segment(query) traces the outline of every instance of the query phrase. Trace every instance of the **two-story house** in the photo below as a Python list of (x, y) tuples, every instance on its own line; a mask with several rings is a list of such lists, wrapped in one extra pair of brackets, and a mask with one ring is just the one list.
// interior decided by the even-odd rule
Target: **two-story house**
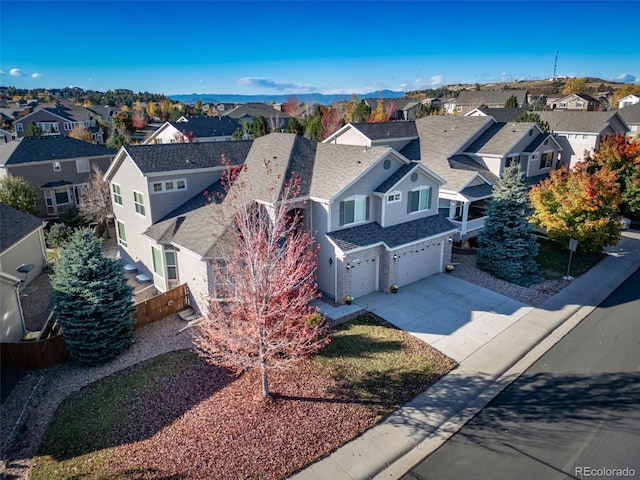
[(512, 96), (516, 98), (517, 103), (517, 107), (528, 107), (528, 92), (525, 90), (495, 90), (491, 91), (483, 90), (478, 90), (470, 91), (464, 90), (459, 93), (457, 98), (452, 101), (446, 103), (446, 115), (463, 115), (477, 107), (500, 108), (504, 108), (506, 103)]
[(481, 115), (460, 117), (452, 116), (428, 116), (412, 122), (387, 122), (368, 124), (348, 124), (324, 142), (364, 145), (386, 145), (395, 148), (405, 157), (422, 163), (446, 182), (439, 189), (438, 210), (458, 226), (456, 237), (466, 238), (477, 234), (484, 225), (486, 205), (492, 194), (492, 188), (506, 165), (515, 162), (519, 163), (529, 183), (536, 183), (553, 169), (558, 167), (558, 152), (562, 149), (552, 135), (543, 133), (537, 125), (532, 123), (497, 122), (494, 118)]
[(233, 119), (240, 123), (246, 122), (251, 123), (259, 117), (262, 116), (274, 131), (286, 128), (291, 117), (287, 114), (279, 110), (268, 104), (255, 102), (250, 102), (239, 105), (228, 111), (225, 111), (224, 115)]
[(631, 94), (621, 98), (618, 102), (618, 108), (621, 109), (628, 106), (634, 105), (640, 103), (640, 96), (638, 95)]
[(591, 153), (598, 148), (603, 135), (625, 135), (629, 132), (629, 128), (618, 111), (608, 111), (592, 112), (555, 110), (553, 111), (537, 112), (542, 120), (548, 123), (555, 138), (562, 148), (560, 155), (560, 160), (562, 164), (572, 167), (577, 163), (583, 160), (585, 152)]
[(73, 129), (77, 127), (83, 128), (89, 131), (97, 144), (104, 144), (103, 132), (98, 122), (99, 115), (95, 112), (89, 109), (75, 105), (66, 101), (64, 105), (49, 107), (41, 107), (15, 121), (14, 124), (17, 138), (22, 138), (27, 134), (32, 123), (36, 128), (39, 136), (68, 136)]
[(600, 110), (600, 102), (589, 95), (580, 93), (574, 93), (562, 97), (554, 101), (551, 107), (554, 110), (587, 111), (596, 111)]
[[(403, 285), (443, 270), (451, 255), (450, 237), (457, 227), (437, 212), (438, 190), (443, 180), (422, 164), (410, 161), (389, 147), (323, 144), (292, 134), (273, 133), (253, 141), (158, 145), (123, 147), (107, 176), (112, 186), (115, 216), (122, 258), (150, 276), (159, 290), (170, 288), (173, 282), (188, 283), (192, 301), (202, 310), (211, 299), (219, 296), (211, 263), (220, 256), (219, 250), (225, 239), (225, 205), (219, 180), (225, 165), (218, 160), (222, 154), (234, 164), (244, 163), (246, 170), (242, 172), (256, 201), (266, 204), (273, 202), (272, 195), (295, 173), (301, 180), (301, 191), (291, 207), (299, 210), (320, 247), (317, 271), (319, 289), (340, 302), (346, 294), (357, 297), (376, 290), (388, 291), (391, 284)], [(194, 145), (213, 149), (202, 157), (195, 158)], [(187, 155), (198, 168), (184, 168)], [(166, 181), (173, 182), (169, 191), (164, 188)], [(181, 187), (184, 196), (174, 196)], [(176, 148), (169, 155), (167, 148)]]
[(68, 208), (80, 205), (82, 187), (89, 183), (94, 165), (106, 172), (117, 151), (105, 147), (64, 136), (47, 136), (37, 137), (29, 136), (7, 143), (0, 144), (0, 177), (10, 175), (23, 178), (41, 193), (36, 204), (42, 217), (56, 217)]
[(189, 142), (188, 135), (193, 135), (193, 142), (233, 141), (233, 135), (235, 131), (241, 128), (240, 124), (235, 120), (229, 117), (221, 116), (183, 116), (175, 122), (166, 122), (148, 137), (143, 144), (181, 143)]
[(634, 103), (636, 104), (629, 105), (622, 109), (618, 109), (618, 113), (627, 125), (630, 131), (627, 133), (627, 137), (633, 140), (637, 140), (640, 136), (640, 103)]

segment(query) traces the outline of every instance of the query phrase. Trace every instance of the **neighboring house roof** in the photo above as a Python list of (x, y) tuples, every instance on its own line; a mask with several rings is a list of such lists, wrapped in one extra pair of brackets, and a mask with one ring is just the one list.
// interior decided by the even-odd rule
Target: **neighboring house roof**
[(636, 125), (640, 124), (640, 102), (632, 105), (628, 105), (622, 108), (617, 111), (620, 117), (624, 120), (627, 125)]
[(65, 136), (42, 136), (40, 137), (29, 136), (4, 144), (0, 144), (0, 165), (11, 165), (49, 161), (56, 161), (76, 158), (115, 155), (116, 151), (105, 146), (93, 144)]
[(2, 253), (17, 243), (22, 239), (37, 229), (43, 227), (46, 222), (30, 214), (15, 209), (5, 204), (0, 203), (0, 230), (2, 233), (0, 236), (0, 253)]
[[(395, 102), (395, 110), (406, 110), (414, 106), (420, 102), (415, 99), (409, 98), (383, 98), (383, 105), (386, 110), (391, 104)], [(363, 100), (367, 106), (373, 110), (377, 108), (379, 98), (364, 98)]]
[(623, 123), (624, 121), (618, 112), (606, 111), (597, 112), (556, 110), (552, 111), (537, 112), (542, 120), (548, 123), (552, 132), (557, 133), (590, 133), (599, 134), (609, 126), (612, 125), (613, 117), (618, 116), (619, 120)]
[(498, 122), (514, 122), (524, 113), (528, 111), (528, 108), (524, 107), (512, 108), (514, 107), (502, 108), (490, 108), (476, 107), (464, 116), (471, 116), (475, 114), (480, 114), (486, 116), (491, 116)]
[(130, 157), (143, 174), (166, 172), (181, 170), (191, 170), (224, 166), (226, 161), (233, 165), (239, 165), (244, 162), (252, 144), (251, 140), (192, 143), (159, 144), (149, 145), (133, 145), (123, 146), (122, 150)]
[(84, 107), (66, 103), (65, 105), (49, 107), (41, 107), (26, 115), (19, 120), (21, 121), (28, 118), (34, 114), (43, 111), (45, 111), (62, 119), (72, 122), (78, 122), (85, 121), (94, 117), (99, 114)]
[(567, 95), (558, 99), (557, 101), (560, 102), (564, 101), (568, 101), (571, 99), (578, 98), (582, 99), (587, 102), (592, 103), (598, 103), (599, 101), (593, 97), (589, 95), (580, 93), (573, 93), (568, 95)]
[(351, 123), (350, 125), (357, 130), (373, 141), (388, 139), (415, 138), (418, 136), (414, 121), (396, 121), (394, 122), (382, 122), (360, 123)]
[(234, 119), (226, 116), (189, 116), (184, 117), (185, 121), (175, 122), (166, 122), (182, 133), (183, 129), (188, 132), (192, 132), (196, 138), (200, 138), (222, 136), (230, 136), (242, 126)]
[(492, 125), (486, 130), (468, 147), (463, 150), (467, 153), (485, 154), (498, 155), (505, 155), (524, 137), (532, 130), (538, 135), (539, 130), (534, 123), (524, 122), (502, 122)]
[(458, 96), (455, 100), (455, 105), (469, 105), (476, 106), (498, 104), (505, 104), (508, 99), (512, 96), (516, 97), (519, 106), (525, 105), (527, 102), (527, 90), (506, 90), (484, 91), (465, 91), (460, 92)]
[(234, 119), (238, 119), (246, 117), (250, 117), (254, 119), (262, 115), (266, 120), (276, 118), (282, 120), (291, 118), (285, 113), (274, 108), (270, 105), (262, 103), (246, 103), (237, 106), (223, 115), (228, 116)]
[(383, 244), (390, 249), (394, 249), (427, 238), (456, 230), (456, 226), (442, 215), (437, 214), (419, 219), (383, 228), (377, 222), (365, 224), (329, 233), (327, 235), (343, 252)]

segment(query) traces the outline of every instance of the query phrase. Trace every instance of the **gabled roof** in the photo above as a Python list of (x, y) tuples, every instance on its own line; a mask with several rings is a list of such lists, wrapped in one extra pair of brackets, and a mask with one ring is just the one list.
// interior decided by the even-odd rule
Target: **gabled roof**
[(512, 108), (514, 107), (504, 108), (488, 108), (478, 107), (465, 114), (465, 116), (471, 116), (476, 112), (481, 114), (485, 116), (491, 116), (498, 122), (514, 122), (524, 113), (528, 111), (528, 108), (524, 107)]
[(485, 154), (496, 155), (505, 155), (523, 138), (524, 138), (532, 132), (539, 133), (539, 129), (535, 123), (521, 122), (500, 122), (491, 126), (486, 130), (470, 145), (465, 149), (465, 153)]
[[(386, 109), (391, 106), (391, 104), (395, 102), (395, 110), (405, 110), (420, 103), (416, 99), (410, 98), (384, 98), (383, 101), (384, 108)], [(373, 110), (377, 108), (379, 98), (364, 98), (363, 100), (367, 106)]]
[(59, 161), (77, 158), (107, 156), (112, 156), (116, 154), (116, 150), (61, 135), (59, 136), (43, 136), (39, 137), (29, 136), (4, 144), (0, 144), (0, 164), (12, 165), (48, 161)]
[[(0, 230), (3, 234), (0, 234), (0, 253), (5, 251), (35, 230), (44, 226), (46, 222), (28, 213), (22, 212), (0, 202)], [(13, 274), (14, 272), (7, 272)]]
[(588, 133), (599, 134), (612, 124), (615, 116), (623, 123), (624, 121), (617, 111), (599, 111), (595, 112), (581, 111), (553, 110), (555, 111), (547, 111), (537, 112), (542, 120), (548, 123), (552, 132), (557, 133)]
[(381, 244), (385, 245), (389, 249), (394, 249), (424, 239), (456, 230), (456, 226), (441, 214), (431, 216), (383, 228), (376, 222), (360, 225), (326, 234), (343, 252)]
[[(347, 145), (325, 144), (318, 144), (311, 185), (310, 196), (319, 199), (330, 200), (352, 184), (384, 157), (390, 154), (392, 149), (380, 146), (370, 147)], [(400, 159), (403, 163), (407, 161)]]
[(67, 121), (76, 122), (86, 121), (95, 117), (96, 117), (97, 113), (84, 107), (65, 102), (65, 105), (46, 107), (41, 107), (26, 115), (20, 119), (20, 121), (27, 118), (36, 113), (44, 111)]
[(237, 106), (231, 110), (224, 113), (224, 115), (236, 119), (242, 118), (247, 116), (254, 119), (262, 115), (267, 120), (271, 118), (284, 119), (290, 119), (289, 115), (281, 111), (274, 108), (270, 105), (263, 103), (246, 103)]
[(527, 102), (527, 90), (514, 90), (476, 91), (467, 91), (465, 90), (460, 92), (455, 101), (455, 105), (469, 105), (476, 106), (496, 104), (505, 104), (508, 99), (512, 96), (516, 97), (519, 106), (525, 105)]
[(635, 125), (640, 124), (640, 102), (635, 104), (626, 106), (622, 108), (617, 111), (620, 117), (624, 120), (627, 125)]
[(569, 99), (575, 98), (579, 98), (587, 102), (592, 103), (598, 103), (599, 101), (593, 97), (589, 95), (581, 93), (572, 93), (559, 98), (558, 102), (564, 101), (563, 100), (567, 101)]
[(187, 121), (175, 122), (166, 122), (182, 133), (183, 129), (188, 132), (192, 132), (196, 138), (223, 136), (230, 136), (242, 126), (234, 119), (226, 116), (191, 116), (183, 118)]
[(232, 165), (239, 165), (244, 163), (253, 141), (247, 140), (235, 141), (163, 144), (141, 145), (131, 145), (123, 146), (121, 151), (127, 154), (143, 174), (188, 170), (193, 170), (225, 166), (225, 160)]
[(480, 175), (489, 181), (495, 176), (486, 169), (470, 158), (459, 154), (460, 150), (466, 145), (470, 143), (472, 138), (479, 132), (487, 129), (496, 123), (492, 117), (474, 116), (467, 117), (445, 116), (428, 116), (414, 121), (420, 138), (411, 142), (400, 152), (410, 160), (418, 160), (448, 182), (443, 188), (450, 191), (459, 191), (466, 187), (471, 180)]
[(397, 121), (393, 122), (382, 122), (360, 123), (350, 123), (351, 126), (373, 141), (382, 140), (388, 140), (408, 138), (416, 138), (418, 136), (414, 121)]
[(423, 164), (418, 161), (411, 161), (411, 162), (402, 166), (387, 178), (384, 182), (374, 189), (374, 193), (379, 193), (383, 194), (388, 192), (397, 186), (397, 184), (405, 178), (412, 172), (417, 169), (422, 170), (424, 174), (428, 175), (435, 180), (441, 185), (446, 183), (446, 181), (429, 169)]

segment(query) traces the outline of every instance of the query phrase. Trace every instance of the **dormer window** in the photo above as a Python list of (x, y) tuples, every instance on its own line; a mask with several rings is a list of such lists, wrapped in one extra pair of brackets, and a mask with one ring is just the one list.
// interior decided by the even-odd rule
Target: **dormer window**
[(369, 212), (370, 208), (369, 203), (369, 197), (362, 195), (355, 195), (340, 202), (340, 226), (367, 221), (369, 218)]
[(393, 203), (400, 202), (402, 198), (402, 195), (400, 191), (396, 191), (389, 193), (387, 196), (387, 203)]

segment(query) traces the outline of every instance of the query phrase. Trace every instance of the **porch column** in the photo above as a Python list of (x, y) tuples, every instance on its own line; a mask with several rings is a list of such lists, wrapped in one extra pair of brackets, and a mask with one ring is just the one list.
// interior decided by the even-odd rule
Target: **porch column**
[(467, 227), (468, 217), (470, 202), (464, 202), (463, 205), (462, 221), (461, 228), (461, 233), (466, 235), (467, 231)]

